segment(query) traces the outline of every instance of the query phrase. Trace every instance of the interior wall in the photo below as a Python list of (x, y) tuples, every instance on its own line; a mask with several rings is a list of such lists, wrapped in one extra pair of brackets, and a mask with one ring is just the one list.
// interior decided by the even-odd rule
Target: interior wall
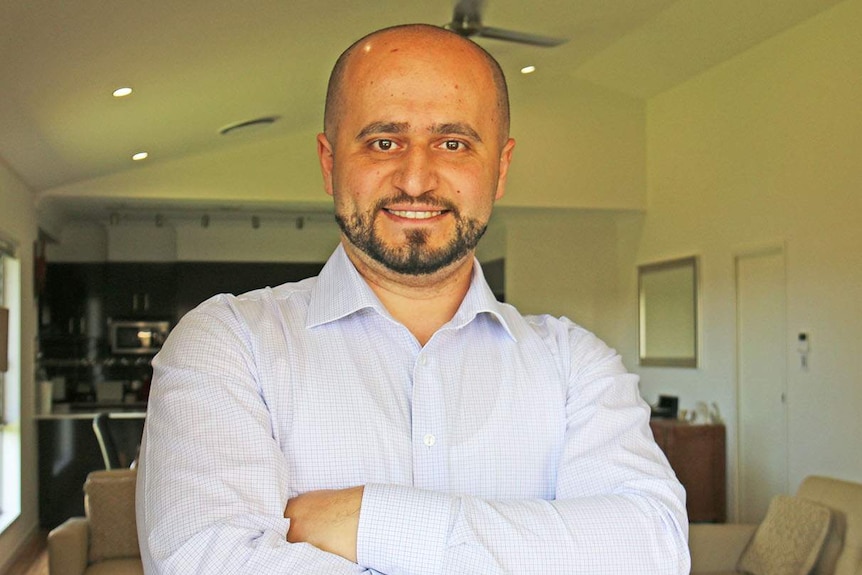
[(506, 267), (505, 274), (507, 301), (517, 307), (521, 313), (563, 315), (607, 340), (612, 345), (609, 317), (605, 311), (609, 299), (616, 296), (617, 224), (620, 214), (608, 211), (553, 210), (532, 209), (528, 210), (505, 211), (504, 217), (506, 231)]
[(301, 230), (293, 220), (270, 221), (263, 217), (259, 229), (253, 229), (249, 221), (212, 222), (207, 228), (203, 228), (196, 222), (181, 222), (176, 225), (176, 261), (208, 261), (325, 262), (339, 242), (339, 228), (332, 217), (317, 216), (305, 218)]
[(36, 528), (38, 521), (36, 435), (33, 417), (34, 405), (34, 345), (36, 330), (36, 311), (33, 294), (33, 245), (37, 238), (36, 215), (32, 195), (22, 182), (0, 160), (0, 229), (5, 237), (14, 240), (19, 245), (18, 256), (21, 263), (21, 283), (20, 290), (22, 303), (21, 316), (22, 328), (20, 357), (9, 359), (19, 363), (21, 375), (21, 397), (19, 414), (11, 414), (9, 424), (5, 432), (20, 433), (22, 469), (21, 480), (21, 516), (0, 535), (0, 572), (21, 544)]
[(645, 105), (643, 101), (565, 76), (539, 73), (508, 79), (513, 84), (511, 133), (516, 142), (505, 195), (499, 202), (503, 207), (641, 210), (645, 207), (646, 173), (645, 144)]
[[(644, 396), (653, 401), (660, 392), (680, 395), (681, 407), (692, 407), (695, 401), (717, 401), (729, 425), (731, 502), (735, 469), (736, 404), (734, 256), (739, 253), (769, 246), (784, 246), (787, 265), (787, 358), (790, 490), (794, 491), (805, 475), (816, 473), (862, 481), (862, 460), (858, 455), (858, 440), (862, 435), (859, 335), (862, 330), (862, 227), (858, 224), (862, 208), (862, 81), (862, 2), (851, 0), (650, 101), (647, 110), (647, 215), (642, 223), (627, 230), (629, 246), (636, 246), (622, 277), (629, 286), (635, 285), (634, 264), (695, 254), (701, 257), (701, 366), (697, 369), (639, 368)], [(626, 289), (629, 324), (623, 344), (627, 358), (636, 358), (635, 288)], [(796, 338), (799, 332), (810, 333), (809, 368), (801, 368)]]

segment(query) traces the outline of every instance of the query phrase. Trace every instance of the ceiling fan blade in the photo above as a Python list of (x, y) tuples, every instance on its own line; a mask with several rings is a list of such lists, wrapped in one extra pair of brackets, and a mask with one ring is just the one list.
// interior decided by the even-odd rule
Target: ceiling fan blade
[(453, 22), (465, 21), (474, 22), (481, 22), (481, 16), (484, 5), (484, 0), (459, 0), (454, 7)]
[(481, 16), (484, 0), (459, 0), (454, 9), (452, 20), (443, 27), (465, 37), (470, 37), (477, 34), (482, 29)]
[(549, 47), (557, 46), (567, 42), (567, 39), (556, 38), (503, 29), (483, 26), (478, 31), (476, 35), (483, 37), (520, 43), (538, 46)]

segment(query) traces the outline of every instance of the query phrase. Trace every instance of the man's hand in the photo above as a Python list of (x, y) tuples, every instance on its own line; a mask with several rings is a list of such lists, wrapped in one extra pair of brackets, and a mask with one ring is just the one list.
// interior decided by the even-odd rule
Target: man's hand
[(339, 490), (326, 490), (314, 491), (299, 495), (289, 500), (283, 515), (291, 520), (287, 540), (292, 543), (306, 542), (324, 551), (339, 555), (352, 562), (356, 562), (356, 550), (359, 515), (364, 487), (360, 486)]

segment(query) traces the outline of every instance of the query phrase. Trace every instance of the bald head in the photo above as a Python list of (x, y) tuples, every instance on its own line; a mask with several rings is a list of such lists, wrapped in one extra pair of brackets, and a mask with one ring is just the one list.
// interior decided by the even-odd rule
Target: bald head
[[(496, 109), (500, 143), (504, 142), (509, 136), (509, 106), (507, 85), (502, 69), (495, 59), (477, 44), (450, 31), (434, 26), (422, 24), (411, 24), (387, 28), (370, 33), (354, 43), (338, 58), (330, 76), (326, 99), (324, 121), (324, 132), (331, 142), (336, 142), (336, 135), (345, 106), (348, 105), (346, 96), (352, 88), (347, 80), (349, 69), (359, 55), (368, 52), (371, 47), (383, 41), (391, 44), (390, 53), (395, 54), (399, 49), (394, 45), (401, 41), (407, 45), (420, 42), (430, 50), (438, 50), (449, 51), (451, 47), (456, 47), (473, 56), (469, 59), (463, 59), (459, 65), (474, 67), (476, 74), (488, 74), (496, 92)], [(410, 58), (409, 54), (405, 52), (405, 58)]]

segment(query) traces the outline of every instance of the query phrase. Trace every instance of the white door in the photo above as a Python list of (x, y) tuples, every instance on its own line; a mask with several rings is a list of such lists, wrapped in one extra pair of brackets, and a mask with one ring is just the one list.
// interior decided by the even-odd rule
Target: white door
[(788, 492), (788, 441), (786, 395), (787, 388), (786, 377), (785, 311), (786, 289), (784, 254), (781, 248), (754, 253), (738, 255), (736, 259), (738, 406), (739, 421), (738, 430), (738, 520), (747, 523), (756, 523), (762, 519), (773, 496)]

